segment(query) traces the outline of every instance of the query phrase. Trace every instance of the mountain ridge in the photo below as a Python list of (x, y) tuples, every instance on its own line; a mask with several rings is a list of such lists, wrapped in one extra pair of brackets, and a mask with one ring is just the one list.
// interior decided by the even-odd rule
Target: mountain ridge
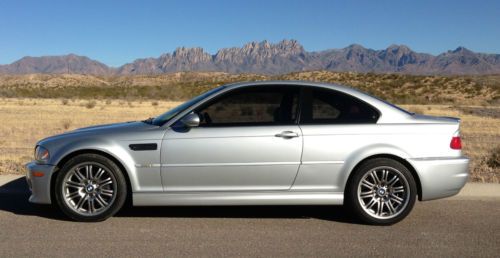
[(406, 45), (393, 44), (384, 49), (378, 50), (370, 49), (358, 44), (352, 44), (344, 48), (318, 51), (306, 51), (302, 45), (296, 40), (283, 40), (277, 43), (271, 43), (265, 40), (260, 42), (249, 42), (241, 47), (221, 48), (213, 55), (198, 47), (179, 47), (170, 53), (164, 53), (158, 57), (140, 58), (116, 68), (110, 67), (100, 62), (87, 57), (74, 54), (58, 56), (24, 57), (10, 64), (0, 65), (0, 74), (28, 74), (32, 73), (53, 74), (71, 73), (78, 74), (111, 75), (158, 74), (191, 71), (212, 71), (232, 73), (279, 74), (315, 70), (322, 70), (342, 72), (350, 71), (354, 72), (393, 73), (418, 74), (427, 75), (437, 74), (442, 75), (472, 75), (495, 74), (500, 73), (500, 54), (492, 54), (478, 53), (461, 46), (437, 55), (416, 52)]

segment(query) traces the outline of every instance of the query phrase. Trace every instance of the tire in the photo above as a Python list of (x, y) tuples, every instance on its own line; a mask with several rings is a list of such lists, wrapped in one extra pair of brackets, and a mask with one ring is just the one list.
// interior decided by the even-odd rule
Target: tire
[(67, 216), (76, 221), (87, 222), (92, 222), (103, 221), (117, 213), (123, 206), (127, 197), (127, 185), (123, 173), (115, 163), (107, 158), (96, 154), (82, 154), (72, 158), (67, 162), (63, 166), (56, 176), (54, 193), (57, 205)]
[(405, 218), (411, 211), (416, 201), (417, 193), (417, 189), (414, 177), (407, 167), (395, 160), (387, 158), (376, 158), (363, 162), (353, 173), (353, 175), (346, 188), (346, 200), (348, 205), (354, 214), (361, 220), (366, 223), (376, 225), (390, 225), (398, 222)]

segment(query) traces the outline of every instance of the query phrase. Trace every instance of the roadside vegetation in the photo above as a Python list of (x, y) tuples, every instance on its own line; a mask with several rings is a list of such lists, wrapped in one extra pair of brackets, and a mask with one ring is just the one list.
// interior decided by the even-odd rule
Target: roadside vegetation
[(434, 115), (458, 117), (462, 118), (461, 131), (464, 153), (471, 158), (471, 181), (500, 183), (500, 76), (475, 76), (465, 77), (417, 76), (394, 74), (365, 74), (322, 72), (301, 72), (278, 76), (248, 75), (234, 75), (222, 73), (180, 73), (164, 75), (114, 77), (102, 77), (86, 75), (0, 75), (0, 119), (5, 122), (0, 124), (0, 174), (24, 174), (23, 165), (32, 159), (34, 145), (38, 140), (51, 135), (86, 126), (124, 121), (140, 120), (157, 115), (179, 104), (184, 100), (216, 86), (237, 81), (266, 80), (271, 79), (320, 81), (343, 84), (363, 90), (382, 98), (403, 106), (413, 112)]
[(310, 72), (300, 72), (276, 76), (270, 76), (250, 74), (242, 74), (236, 75), (217, 72), (197, 73), (191, 72), (157, 75), (148, 75), (109, 77), (103, 77), (87, 75), (44, 75), (40, 74), (30, 75), (0, 75), (0, 97), (15, 98), (50, 98), (73, 99), (112, 99), (177, 101), (187, 99), (200, 93), (223, 84), (244, 81), (269, 80), (299, 80), (316, 81), (342, 84), (363, 90), (371, 94), (398, 104), (437, 104), (500, 105), (500, 76), (421, 76), (397, 74), (351, 73), (347, 72), (343, 73), (322, 71), (312, 71)]

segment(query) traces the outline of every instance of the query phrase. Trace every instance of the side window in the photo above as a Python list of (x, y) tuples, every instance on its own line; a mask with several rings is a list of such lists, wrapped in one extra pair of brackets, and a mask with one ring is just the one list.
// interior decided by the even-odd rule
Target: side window
[(278, 125), (293, 124), (297, 117), (298, 93), (298, 87), (288, 86), (257, 86), (255, 87), (238, 89), (223, 96), (196, 111), (199, 115), (201, 119), (200, 126), (204, 127), (217, 126), (227, 126)]
[(324, 89), (306, 89), (304, 92), (304, 106), (301, 117), (301, 123), (306, 124), (362, 124), (375, 123), (378, 119), (379, 115), (377, 110), (368, 104), (358, 99), (347, 94), (332, 90)]

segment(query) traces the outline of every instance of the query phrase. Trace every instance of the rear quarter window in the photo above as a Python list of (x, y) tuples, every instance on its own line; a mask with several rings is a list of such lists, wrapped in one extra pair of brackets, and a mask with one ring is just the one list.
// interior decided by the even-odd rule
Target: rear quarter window
[(371, 124), (376, 123), (380, 115), (377, 109), (357, 98), (341, 92), (333, 90), (317, 88), (305, 88), (302, 101), (301, 124)]

